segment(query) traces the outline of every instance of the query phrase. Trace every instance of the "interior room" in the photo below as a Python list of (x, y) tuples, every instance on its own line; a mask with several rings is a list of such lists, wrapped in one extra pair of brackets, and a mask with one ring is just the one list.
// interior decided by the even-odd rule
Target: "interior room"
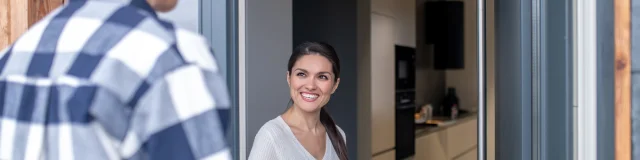
[[(461, 1), (401, 0), (373, 0), (371, 6), (371, 101), (372, 127), (371, 138), (373, 159), (476, 159), (477, 155), (478, 69), (477, 54), (477, 16), (475, 0)], [(487, 159), (494, 159), (494, 120), (494, 53), (493, 0), (488, 0), (487, 5), (486, 56), (487, 98)], [(385, 98), (390, 95), (385, 93), (394, 93), (396, 98)], [(393, 104), (395, 109), (388, 108), (388, 104)], [(396, 139), (386, 139), (392, 135)], [(388, 75), (394, 75), (392, 80)]]
[[(455, 1), (427, 0), (340, 0), (306, 1), (279, 0), (269, 1), (244, 1), (240, 4), (230, 3), (236, 1), (212, 1), (182, 0), (174, 12), (159, 15), (160, 17), (172, 20), (191, 31), (203, 33), (211, 45), (222, 73), (230, 85), (230, 92), (237, 108), (232, 115), (232, 129), (230, 144), (236, 159), (247, 157), (252, 145), (255, 134), (264, 123), (285, 111), (289, 97), (284, 76), (286, 63), (293, 46), (305, 41), (324, 41), (333, 45), (339, 53), (342, 67), (342, 74), (340, 87), (326, 107), (338, 125), (345, 131), (350, 158), (383, 160), (392, 159), (465, 160), (476, 159), (477, 153), (478, 70), (477, 65), (477, 20), (475, 0)], [(494, 159), (495, 148), (494, 63), (494, 0), (486, 0), (486, 18), (487, 135), (487, 159)], [(229, 9), (231, 5), (244, 6), (238, 26), (232, 23), (235, 17)], [(241, 32), (236, 35), (228, 34), (237, 31)]]
[[(328, 0), (324, 1), (290, 1), (291, 6), (277, 5), (272, 2), (253, 1), (247, 4), (248, 20), (252, 25), (247, 25), (247, 89), (247, 116), (246, 151), (250, 151), (254, 136), (262, 123), (284, 112), (286, 100), (286, 84), (279, 75), (268, 74), (282, 72), (291, 48), (305, 41), (323, 41), (333, 45), (338, 52), (342, 69), (340, 86), (326, 108), (347, 135), (347, 145), (350, 158), (383, 160), (392, 159), (411, 159), (457, 160), (476, 159), (477, 153), (478, 72), (477, 53), (477, 24), (476, 1), (380, 0)], [(494, 0), (486, 0), (486, 43), (487, 159), (494, 159), (494, 127), (495, 121), (494, 108)], [(269, 59), (270, 63), (265, 63), (264, 59)], [(282, 0), (282, 4), (290, 2)]]

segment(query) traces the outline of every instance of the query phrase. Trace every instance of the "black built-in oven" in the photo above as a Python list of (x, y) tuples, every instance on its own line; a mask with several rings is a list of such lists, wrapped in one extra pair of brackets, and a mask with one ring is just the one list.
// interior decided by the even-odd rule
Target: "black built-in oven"
[(404, 159), (413, 156), (415, 153), (415, 132), (414, 128), (415, 98), (415, 72), (416, 68), (415, 61), (415, 49), (410, 47), (400, 46), (396, 45), (395, 50), (395, 54), (396, 62), (395, 60), (396, 74), (396, 104), (395, 135), (396, 135), (395, 139), (396, 159)]

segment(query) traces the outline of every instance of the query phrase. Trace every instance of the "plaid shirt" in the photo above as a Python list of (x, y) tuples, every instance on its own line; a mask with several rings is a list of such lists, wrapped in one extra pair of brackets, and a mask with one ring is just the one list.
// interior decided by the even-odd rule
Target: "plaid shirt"
[(67, 5), (57, 9), (35, 24), (12, 45), (0, 52), (0, 159), (52, 159), (69, 160), (130, 159), (230, 159), (230, 152), (226, 145), (226, 133), (229, 102), (225, 82), (219, 74), (214, 57), (204, 38), (197, 34), (176, 27), (168, 22), (159, 20), (145, 0), (133, 0), (126, 2), (72, 0)]

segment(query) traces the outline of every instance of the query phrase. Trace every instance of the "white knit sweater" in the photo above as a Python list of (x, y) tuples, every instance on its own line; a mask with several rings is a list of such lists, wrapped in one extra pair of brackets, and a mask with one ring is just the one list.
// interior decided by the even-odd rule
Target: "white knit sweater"
[[(279, 116), (269, 121), (263, 125), (256, 135), (254, 141), (248, 160), (313, 160), (315, 159), (303, 146), (297, 139), (290, 128), (282, 118)], [(338, 156), (334, 149), (327, 133), (326, 136), (326, 147), (324, 157), (325, 160), (339, 160)], [(336, 126), (344, 139), (346, 144), (346, 137), (344, 132), (340, 127)]]

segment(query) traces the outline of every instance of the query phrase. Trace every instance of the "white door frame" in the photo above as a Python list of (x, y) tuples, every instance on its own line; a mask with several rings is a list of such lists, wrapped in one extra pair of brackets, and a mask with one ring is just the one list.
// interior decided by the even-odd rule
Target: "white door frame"
[(597, 26), (596, 0), (573, 0), (574, 7), (574, 35), (574, 55), (573, 53), (574, 61), (574, 117), (574, 159), (587, 160), (595, 160), (597, 156), (597, 83)]

